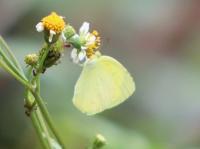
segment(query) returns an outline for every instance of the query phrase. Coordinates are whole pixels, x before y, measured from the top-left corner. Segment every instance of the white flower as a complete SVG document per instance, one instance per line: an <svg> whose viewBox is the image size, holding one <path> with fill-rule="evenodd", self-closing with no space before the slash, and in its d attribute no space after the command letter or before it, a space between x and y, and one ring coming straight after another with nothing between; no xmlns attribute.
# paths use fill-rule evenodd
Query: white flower
<svg viewBox="0 0 200 149"><path fill-rule="evenodd" d="M81 64L85 62L87 58L86 55L86 51L85 50L81 50L79 53L78 50L75 48L74 48L71 53L71 58L73 62L77 64Z"/></svg>
<svg viewBox="0 0 200 149"><path fill-rule="evenodd" d="M36 25L36 29L39 33L40 32L44 31L44 26L42 22L40 22Z"/></svg>
<svg viewBox="0 0 200 149"><path fill-rule="evenodd" d="M75 34L72 38L77 39L75 38L79 38L82 42L83 40L84 45L81 46L81 49L86 50L89 45L94 44L94 43L96 39L96 37L92 34L89 32L89 24L88 22L84 22L80 28L79 30L79 34Z"/></svg>
<svg viewBox="0 0 200 149"><path fill-rule="evenodd" d="M80 64L84 63L87 59L86 50L89 46L95 44L96 40L96 36L89 32L89 24L88 22L84 22L80 28L79 30L79 34L75 34L72 38L76 40L79 40L81 44L81 48L78 50L74 48L71 53L71 58L74 63Z"/></svg>
<svg viewBox="0 0 200 149"><path fill-rule="evenodd" d="M86 47L94 43L96 39L96 37L92 34L89 32L89 23L88 22L84 22L80 28L79 30L80 38L84 40L85 40L85 45L84 46Z"/></svg>

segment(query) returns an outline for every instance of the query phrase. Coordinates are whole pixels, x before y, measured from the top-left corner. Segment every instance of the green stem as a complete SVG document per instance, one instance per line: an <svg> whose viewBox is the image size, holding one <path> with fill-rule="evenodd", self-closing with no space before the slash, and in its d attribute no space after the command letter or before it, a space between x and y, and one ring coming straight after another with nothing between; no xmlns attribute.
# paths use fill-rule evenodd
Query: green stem
<svg viewBox="0 0 200 149"><path fill-rule="evenodd" d="M36 72L36 76L33 77L31 83L36 83L36 88L35 90L31 90L32 93L35 98L37 105L38 103L39 109L40 109L43 116L48 126L56 138L59 143L62 147L63 149L65 148L64 144L61 139L55 127L48 111L43 99L41 98L40 93L40 73L42 73L43 69L43 65L48 54L50 50L50 45L51 47L50 43L49 45L46 46L48 47L43 47L46 49L42 49L44 53L42 55L38 63L38 66Z"/></svg>
<svg viewBox="0 0 200 149"><path fill-rule="evenodd" d="M47 47L46 47L42 56L39 62L39 66L37 70L37 72L38 74L42 72L43 66L43 65L48 54L50 50L50 46L52 45L47 45Z"/></svg>
<svg viewBox="0 0 200 149"><path fill-rule="evenodd" d="M41 113L39 107L38 108L35 101L35 100L33 96L30 96L33 94L28 92L30 92L26 87L25 94L25 103L27 110L28 113L30 113L30 117L34 126L35 129L37 133L39 138L42 145L45 149L51 149L51 147L50 136L47 128ZM30 77L31 77L32 68L31 66L28 70L27 75L28 78L31 79ZM36 108L37 107L37 109L33 109Z"/></svg>
<svg viewBox="0 0 200 149"><path fill-rule="evenodd" d="M23 78L17 74L11 69L2 61L0 59L0 65L3 69L9 73L21 83L25 86L31 90L33 90L32 86L29 84L27 80L23 80L25 79Z"/></svg>
<svg viewBox="0 0 200 149"><path fill-rule="evenodd" d="M30 115L31 120L34 127L38 136L41 143L44 149L50 149L50 148L47 142L45 141L44 136L42 132L43 131L42 128L41 128L37 118L36 113L32 111Z"/></svg>
<svg viewBox="0 0 200 149"><path fill-rule="evenodd" d="M26 80L26 78L23 72L20 72L19 68L18 67L17 69L15 65L13 65L12 61L9 60L9 59L4 52L0 49L0 54L2 57L4 61L13 71Z"/></svg>
<svg viewBox="0 0 200 149"><path fill-rule="evenodd" d="M44 102L43 101L43 100L40 95L36 92L32 92L32 94L33 94L40 109L49 127L59 143L64 149L65 147L65 146L60 137L55 127L48 111Z"/></svg>
<svg viewBox="0 0 200 149"><path fill-rule="evenodd" d="M36 91L39 95L40 93L40 74L39 74L35 77L37 86L36 89Z"/></svg>
<svg viewBox="0 0 200 149"><path fill-rule="evenodd" d="M10 57L12 60L12 61L16 67L20 70L23 75L24 73L23 72L23 68L22 70L21 66L12 52L7 44L4 39L0 36L0 42L5 48L10 56Z"/></svg>
<svg viewBox="0 0 200 149"><path fill-rule="evenodd" d="M51 144L49 139L51 138L47 127L46 126L43 116L41 112L40 108L39 106L37 111L36 111L39 121L41 122L41 126L42 126L44 131L45 131L46 136L47 134L47 140L49 143L50 144ZM36 78L36 87L37 85L35 92L37 92L40 96L40 81L39 74Z"/></svg>
<svg viewBox="0 0 200 149"><path fill-rule="evenodd" d="M50 137L51 139L49 132L48 133L48 128L47 128L44 120L39 108L34 112L37 114L35 114L37 118L39 124L41 128L42 132L39 133L44 133L44 139L48 145L49 148L51 148L51 142Z"/></svg>

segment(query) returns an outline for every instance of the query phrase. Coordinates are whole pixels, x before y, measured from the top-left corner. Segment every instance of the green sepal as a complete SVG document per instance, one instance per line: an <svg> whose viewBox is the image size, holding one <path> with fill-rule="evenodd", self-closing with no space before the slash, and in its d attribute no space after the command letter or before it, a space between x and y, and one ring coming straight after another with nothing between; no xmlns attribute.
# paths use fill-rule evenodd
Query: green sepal
<svg viewBox="0 0 200 149"><path fill-rule="evenodd" d="M45 29L44 32L44 38L46 43L48 44L52 44L56 42L59 38L60 37L60 33L56 33L53 37L51 42L49 42L50 31Z"/></svg>

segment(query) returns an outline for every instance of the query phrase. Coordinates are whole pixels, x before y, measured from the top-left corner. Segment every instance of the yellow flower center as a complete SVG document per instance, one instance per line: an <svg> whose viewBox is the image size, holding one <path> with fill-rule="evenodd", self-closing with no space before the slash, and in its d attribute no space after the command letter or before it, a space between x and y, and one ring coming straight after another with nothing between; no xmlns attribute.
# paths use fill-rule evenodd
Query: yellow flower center
<svg viewBox="0 0 200 149"><path fill-rule="evenodd" d="M50 30L52 30L56 32L57 33L63 32L61 31L63 30L65 26L65 22L63 18L60 16L56 14L58 13L52 12L51 14L45 17L41 20L45 28L45 29Z"/></svg>
<svg viewBox="0 0 200 149"><path fill-rule="evenodd" d="M90 34L96 37L96 39L94 43L89 45L86 50L86 54L89 59L90 57L91 59L92 55L94 55L97 50L98 49L100 45L100 40L101 42L100 38L99 33L95 30Z"/></svg>

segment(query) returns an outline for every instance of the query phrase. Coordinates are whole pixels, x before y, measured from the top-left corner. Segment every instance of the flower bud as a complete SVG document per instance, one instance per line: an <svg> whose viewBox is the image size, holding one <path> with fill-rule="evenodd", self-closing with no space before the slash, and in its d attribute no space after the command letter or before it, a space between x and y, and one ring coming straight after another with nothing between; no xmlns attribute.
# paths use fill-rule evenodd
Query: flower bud
<svg viewBox="0 0 200 149"><path fill-rule="evenodd" d="M35 66L37 63L38 59L38 55L36 54L30 54L26 55L24 60L26 64L33 66Z"/></svg>
<svg viewBox="0 0 200 149"><path fill-rule="evenodd" d="M100 134L97 134L95 139L93 143L93 148L99 149L103 147L106 143L106 139L104 138L105 137Z"/></svg>
<svg viewBox="0 0 200 149"><path fill-rule="evenodd" d="M76 32L74 28L70 25L67 25L64 30L63 33L64 31L64 37L65 35L66 39L69 39L76 34Z"/></svg>
<svg viewBox="0 0 200 149"><path fill-rule="evenodd" d="M80 37L76 34L70 38L69 43L70 43L74 46L73 47L79 50L81 50L82 45L80 39Z"/></svg>

